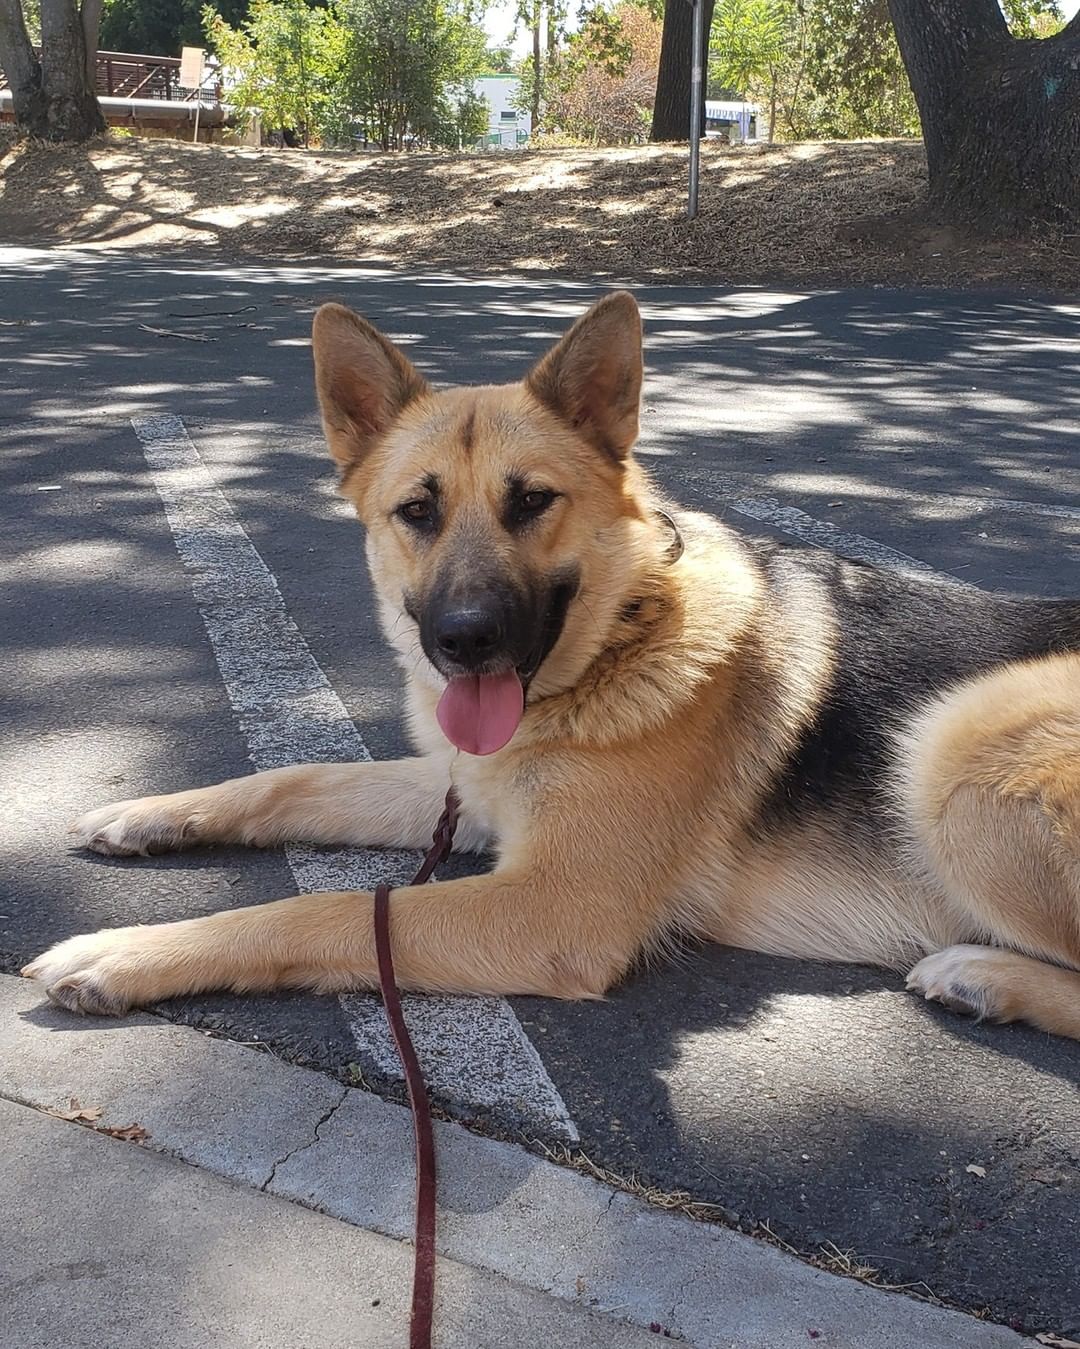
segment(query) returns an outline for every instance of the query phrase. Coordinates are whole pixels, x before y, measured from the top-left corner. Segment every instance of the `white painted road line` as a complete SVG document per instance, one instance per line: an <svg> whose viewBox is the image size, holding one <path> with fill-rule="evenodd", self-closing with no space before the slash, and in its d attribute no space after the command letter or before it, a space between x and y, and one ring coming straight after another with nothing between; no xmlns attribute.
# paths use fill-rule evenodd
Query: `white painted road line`
<svg viewBox="0 0 1080 1349"><path fill-rule="evenodd" d="M776 498L766 495L746 495L746 485L727 475L719 474L702 475L692 471L683 475L689 486L700 494L716 498L719 491L723 506L747 517L770 525L802 542L830 551L846 558L921 577L959 588L971 588L968 584L922 561L861 534L839 529L827 522L820 521L798 508L781 504Z"/></svg>
<svg viewBox="0 0 1080 1349"><path fill-rule="evenodd" d="M683 474L684 480L699 494L714 498L720 493L723 506L747 517L770 525L802 542L831 551L843 557L892 569L906 574L926 577L956 588L972 588L970 583L934 568L925 562L863 535L840 529L828 522L819 520L796 507L783 505L777 498L763 494L747 495L747 484L727 474L704 475L691 470ZM1080 522L1080 509L1056 504L942 493L928 495L912 493L912 498L931 507L950 510L968 510L974 514L987 515L995 511Z"/></svg>
<svg viewBox="0 0 1080 1349"><path fill-rule="evenodd" d="M910 574L915 574L958 587L964 587L965 583L947 574L938 571L926 563L863 535L838 529L827 522L820 521L797 508L783 505L774 498L766 496L724 498L726 506L744 516L769 524L806 543L834 552L843 557Z"/></svg>
<svg viewBox="0 0 1080 1349"><path fill-rule="evenodd" d="M1058 504L1026 502L1017 500L948 495L931 498L945 503L971 509L983 514L998 510L1011 513L1069 519L1080 522L1080 508L1072 508Z"/></svg>
<svg viewBox="0 0 1080 1349"><path fill-rule="evenodd" d="M179 416L159 415L131 419L186 570L231 704L247 740L251 761L260 770L303 762L366 762L372 758L348 713L288 613L277 583L200 457ZM438 1094L464 1106L505 1107L520 1117L531 1118L540 1130L575 1142L579 1136L565 1105L509 1004L503 998L405 998L409 1023L428 1082ZM320 850L290 845L285 852L300 891L371 890L379 879L403 883L419 865L418 853L369 849ZM346 995L340 1000L357 1041L383 1071L400 1076L400 1068L381 1009L373 997Z"/></svg>

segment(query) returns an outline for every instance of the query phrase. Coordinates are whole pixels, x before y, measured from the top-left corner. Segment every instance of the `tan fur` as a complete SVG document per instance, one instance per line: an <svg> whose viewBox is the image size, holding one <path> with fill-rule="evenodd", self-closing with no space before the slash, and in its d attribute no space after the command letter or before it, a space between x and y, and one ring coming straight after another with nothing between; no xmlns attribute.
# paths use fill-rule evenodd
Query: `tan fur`
<svg viewBox="0 0 1080 1349"><path fill-rule="evenodd" d="M497 849L494 873L441 883L435 893L402 887L391 900L396 967L404 987L445 991L598 998L642 955L680 932L785 955L848 959L911 968L910 986L952 1006L1080 1037L1080 656L1014 665L949 692L912 718L896 748L893 784L903 830L862 854L829 825L804 823L772 834L755 828L762 799L819 702L834 661L837 622L827 597L809 575L772 594L718 523L687 517L684 556L672 562L670 527L655 514L648 484L632 458L641 381L640 322L630 296L613 295L594 307L520 385L435 392L386 338L340 305L321 309L313 327L316 371L326 437L363 524L385 632L408 676L407 710L419 757L392 763L296 766L192 791L96 809L74 826L82 845L120 855L205 842L425 845L451 780L464 803L459 847ZM321 893L182 922L71 937L26 967L61 1004L103 1013L202 989L355 989L375 982L370 895ZM454 587L484 567L522 582L574 565L582 580L561 636L531 685L525 717L508 747L484 759L454 753L433 714L444 681L425 657L406 607L436 582ZM499 521L508 474L560 494L537 526L513 535ZM420 542L396 514L437 467L445 516L436 537Z"/></svg>

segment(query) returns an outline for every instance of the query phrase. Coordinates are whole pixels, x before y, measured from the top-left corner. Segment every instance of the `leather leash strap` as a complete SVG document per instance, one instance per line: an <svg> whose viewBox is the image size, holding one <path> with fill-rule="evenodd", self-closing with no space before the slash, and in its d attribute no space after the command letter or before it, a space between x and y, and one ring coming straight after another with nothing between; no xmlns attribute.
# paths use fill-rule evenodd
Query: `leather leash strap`
<svg viewBox="0 0 1080 1349"><path fill-rule="evenodd" d="M410 1323L410 1349L431 1349L434 1303L436 1195L436 1166L431 1110L422 1073L404 1018L394 973L389 928L389 885L380 883L374 893L374 925L380 989L386 1015L404 1071L412 1115L416 1147L416 1181L414 1271ZM428 881L439 864L450 854L458 816L458 799L452 786L446 796L444 808L433 835L433 842L411 884L418 885Z"/></svg>

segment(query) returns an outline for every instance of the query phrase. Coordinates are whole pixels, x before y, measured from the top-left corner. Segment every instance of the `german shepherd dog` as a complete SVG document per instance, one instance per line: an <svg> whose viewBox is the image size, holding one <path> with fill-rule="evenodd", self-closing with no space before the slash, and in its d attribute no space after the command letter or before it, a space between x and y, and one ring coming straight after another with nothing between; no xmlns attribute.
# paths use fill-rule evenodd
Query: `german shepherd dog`
<svg viewBox="0 0 1080 1349"><path fill-rule="evenodd" d="M458 847L497 853L491 873L395 891L390 904L395 961L402 985L415 990L599 999L641 957L684 935L789 957L865 962L906 971L910 988L963 1012L1080 1038L1080 601L1004 598L897 575L818 552L740 538L714 519L679 513L658 497L633 457L642 379L641 320L631 295L615 292L593 306L519 384L435 391L385 336L343 306L326 304L314 318L314 358L325 436L362 523L384 631L404 668L415 757L390 762L303 765L91 811L73 826L80 845L107 854L136 854L206 843L426 846L451 780L462 801ZM359 989L377 982L370 894L317 893L190 920L72 936L25 967L64 1008L100 1014L204 990Z"/></svg>

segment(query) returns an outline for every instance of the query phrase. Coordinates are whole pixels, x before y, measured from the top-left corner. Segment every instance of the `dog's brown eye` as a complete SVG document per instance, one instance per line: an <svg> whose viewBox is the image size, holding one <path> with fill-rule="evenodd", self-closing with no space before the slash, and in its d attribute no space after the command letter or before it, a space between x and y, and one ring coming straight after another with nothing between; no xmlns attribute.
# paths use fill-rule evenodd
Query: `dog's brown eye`
<svg viewBox="0 0 1080 1349"><path fill-rule="evenodd" d="M547 508L554 499L556 494L548 490L538 490L527 491L519 498L519 509L526 514L537 514Z"/></svg>
<svg viewBox="0 0 1080 1349"><path fill-rule="evenodd" d="M425 523L430 522L433 516L433 509L430 501L422 499L405 502L399 509L398 514L409 523Z"/></svg>

